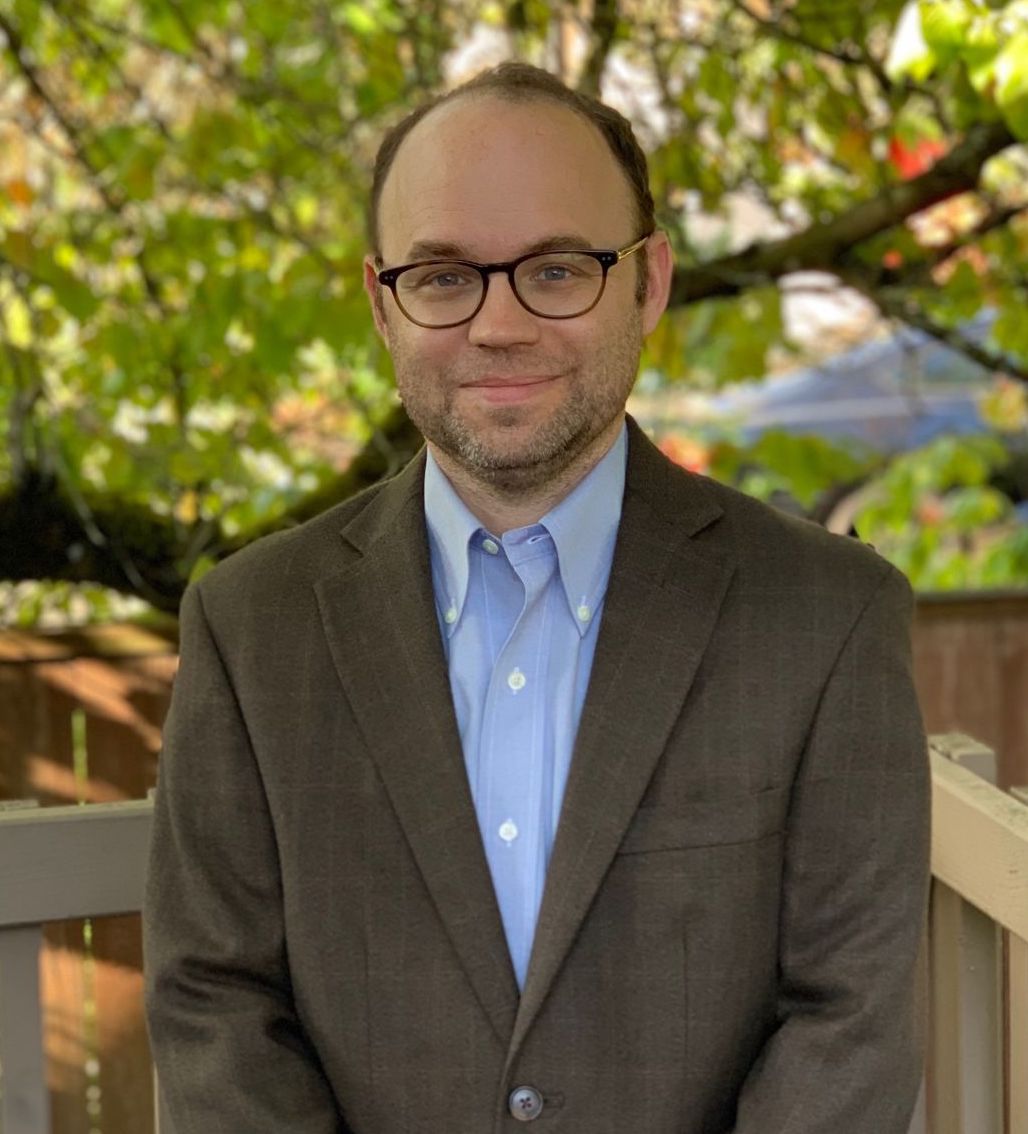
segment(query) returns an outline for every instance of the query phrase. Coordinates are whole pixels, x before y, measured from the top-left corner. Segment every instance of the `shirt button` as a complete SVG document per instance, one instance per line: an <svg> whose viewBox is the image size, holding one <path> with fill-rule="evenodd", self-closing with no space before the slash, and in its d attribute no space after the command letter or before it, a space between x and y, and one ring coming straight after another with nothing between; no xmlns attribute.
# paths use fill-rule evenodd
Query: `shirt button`
<svg viewBox="0 0 1028 1134"><path fill-rule="evenodd" d="M458 613L456 607L451 605L446 611L444 615L445 622L448 624L453 624L457 619Z"/></svg>
<svg viewBox="0 0 1028 1134"><path fill-rule="evenodd" d="M585 622L589 621L591 614L589 606L584 603L579 605L576 613L580 621Z"/></svg>
<svg viewBox="0 0 1028 1134"><path fill-rule="evenodd" d="M499 826L498 833L500 838L509 845L518 837L519 832L516 824L511 819L507 819Z"/></svg>
<svg viewBox="0 0 1028 1134"><path fill-rule="evenodd" d="M517 692L526 686L526 676L516 667L509 675L507 681L508 685L512 691Z"/></svg>
<svg viewBox="0 0 1028 1134"><path fill-rule="evenodd" d="M544 1106L542 1096L538 1090L530 1086L520 1086L511 1091L509 1098L508 1105L511 1116L517 1121L528 1122L535 1120L542 1113Z"/></svg>
<svg viewBox="0 0 1028 1134"><path fill-rule="evenodd" d="M497 555L500 549L498 544L492 538L487 538L483 540L482 545L483 549L490 555Z"/></svg>

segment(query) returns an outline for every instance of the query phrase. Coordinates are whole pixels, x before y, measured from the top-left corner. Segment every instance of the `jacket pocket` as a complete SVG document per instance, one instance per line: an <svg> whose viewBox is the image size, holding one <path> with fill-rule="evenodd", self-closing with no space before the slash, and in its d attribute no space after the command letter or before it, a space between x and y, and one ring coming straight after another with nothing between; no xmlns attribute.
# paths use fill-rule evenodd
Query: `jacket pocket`
<svg viewBox="0 0 1028 1134"><path fill-rule="evenodd" d="M638 810L621 843L618 853L629 854L684 848L739 844L763 839L781 831L784 825L784 788L771 788L758 792L688 803L678 808L652 807Z"/></svg>

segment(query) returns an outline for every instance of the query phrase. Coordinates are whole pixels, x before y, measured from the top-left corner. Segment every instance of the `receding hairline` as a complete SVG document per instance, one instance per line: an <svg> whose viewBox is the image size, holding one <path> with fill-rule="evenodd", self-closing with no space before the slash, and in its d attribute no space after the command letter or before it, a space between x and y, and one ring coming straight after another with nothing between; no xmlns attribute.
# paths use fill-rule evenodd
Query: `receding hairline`
<svg viewBox="0 0 1028 1134"><path fill-rule="evenodd" d="M609 141L598 124L573 103L543 89L532 87L483 86L455 89L427 106L424 113L404 136L393 154L386 174L378 188L374 211L376 231L372 233L374 252L379 253L381 246L381 218L380 205L400 157L409 140L420 131L421 127L439 112L471 102L485 102L492 101L511 105L544 104L567 111L572 117L586 125L614 166L626 191L628 207L633 214L639 213L634 187L627 172L612 149Z"/></svg>

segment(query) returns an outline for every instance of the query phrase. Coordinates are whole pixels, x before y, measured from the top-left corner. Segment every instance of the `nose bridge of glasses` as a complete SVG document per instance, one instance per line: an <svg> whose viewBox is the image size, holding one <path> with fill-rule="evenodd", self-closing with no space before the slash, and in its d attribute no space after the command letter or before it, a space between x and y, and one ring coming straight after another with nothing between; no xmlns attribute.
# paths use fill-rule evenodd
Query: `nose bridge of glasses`
<svg viewBox="0 0 1028 1134"><path fill-rule="evenodd" d="M481 278L483 291L476 316L481 315L483 309L490 301L490 280L493 275L502 275L506 277L510 289L493 289L491 301L494 305L497 301L496 291L500 293L500 303L514 300L517 307L521 308L526 314L532 314L517 287L516 273L523 261L519 260L476 265Z"/></svg>

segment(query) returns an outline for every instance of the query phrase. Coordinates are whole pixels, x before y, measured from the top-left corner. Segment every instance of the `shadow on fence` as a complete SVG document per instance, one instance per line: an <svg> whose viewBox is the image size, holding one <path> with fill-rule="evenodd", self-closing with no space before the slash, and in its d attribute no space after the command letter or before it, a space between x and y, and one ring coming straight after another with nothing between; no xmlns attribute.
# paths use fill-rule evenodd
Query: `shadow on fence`
<svg viewBox="0 0 1028 1134"><path fill-rule="evenodd" d="M177 658L174 637L132 627L109 627L58 636L0 632L0 798L36 800L41 806L144 798L155 782L160 735ZM152 1128L153 1096L149 1049L142 1015L141 988L142 953L138 914L52 923L46 926L40 972L53 1134L140 1134Z"/></svg>

